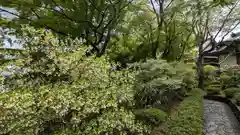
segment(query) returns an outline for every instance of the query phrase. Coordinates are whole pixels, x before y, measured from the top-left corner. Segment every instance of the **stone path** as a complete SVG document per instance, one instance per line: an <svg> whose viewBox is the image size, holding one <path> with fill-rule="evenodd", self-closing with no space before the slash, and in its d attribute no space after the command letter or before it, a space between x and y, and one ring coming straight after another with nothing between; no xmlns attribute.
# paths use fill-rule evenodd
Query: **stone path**
<svg viewBox="0 0 240 135"><path fill-rule="evenodd" d="M229 106L223 103L216 101L208 100L204 100L204 129L203 134L206 135L240 135L240 124L235 117L231 110Z"/></svg>

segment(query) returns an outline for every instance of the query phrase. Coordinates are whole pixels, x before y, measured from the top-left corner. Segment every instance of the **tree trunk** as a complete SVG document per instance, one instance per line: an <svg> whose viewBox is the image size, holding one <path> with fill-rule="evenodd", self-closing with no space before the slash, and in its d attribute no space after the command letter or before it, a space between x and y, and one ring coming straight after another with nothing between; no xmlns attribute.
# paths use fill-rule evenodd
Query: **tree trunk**
<svg viewBox="0 0 240 135"><path fill-rule="evenodd" d="M236 45L236 49L235 47L236 51L235 49L236 55L236 64L239 65L240 65L240 54L239 45Z"/></svg>
<svg viewBox="0 0 240 135"><path fill-rule="evenodd" d="M197 43L198 49L199 54L198 55L197 64L196 62L197 66L198 82L198 88L203 89L204 89L204 76L203 61L203 55L204 57L203 52L203 50L204 36L203 37L201 33L198 37Z"/></svg>
<svg viewBox="0 0 240 135"><path fill-rule="evenodd" d="M203 89L204 89L204 77L203 64L202 59L203 61L203 57L202 53L199 53L199 56L197 60L197 64L196 62L197 66L198 80L198 88Z"/></svg>
<svg viewBox="0 0 240 135"><path fill-rule="evenodd" d="M155 60L157 57L157 53L158 45L159 41L154 42L156 43L152 43L152 56Z"/></svg>

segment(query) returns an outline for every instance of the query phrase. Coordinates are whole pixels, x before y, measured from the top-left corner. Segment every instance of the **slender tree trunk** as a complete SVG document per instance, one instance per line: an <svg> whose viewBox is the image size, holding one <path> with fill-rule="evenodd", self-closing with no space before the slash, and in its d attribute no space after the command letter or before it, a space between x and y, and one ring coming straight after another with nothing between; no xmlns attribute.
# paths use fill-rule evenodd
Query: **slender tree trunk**
<svg viewBox="0 0 240 135"><path fill-rule="evenodd" d="M208 20L206 20L205 29L206 30L202 31L199 29L197 29L197 33L196 35L198 51L199 52L198 55L197 61L196 63L197 67L198 83L198 88L203 89L204 89L204 76L203 59L203 44L205 39L208 26ZM202 3L201 4L202 0L197 0L197 6L198 10L197 15L200 16L200 20L198 21L200 21L198 25L201 26L203 22L202 21L203 18L201 17L202 11L201 7Z"/></svg>
<svg viewBox="0 0 240 135"><path fill-rule="evenodd" d="M197 42L198 48L199 53L198 58L196 63L197 65L198 81L198 88L203 89L204 89L204 76L203 61L203 41L204 43L203 39L205 39L201 36L199 36L198 39L198 44Z"/></svg>
<svg viewBox="0 0 240 135"><path fill-rule="evenodd" d="M204 89L204 78L203 63L203 55L201 54L199 54L199 56L197 60L197 64L196 62L197 66L198 80L198 88L203 89Z"/></svg>
<svg viewBox="0 0 240 135"><path fill-rule="evenodd" d="M158 41L154 42L156 43L152 43L153 48L152 49L152 56L155 60L157 57L157 53L158 45Z"/></svg>
<svg viewBox="0 0 240 135"><path fill-rule="evenodd" d="M152 52L152 57L156 59L157 57L157 51L159 46L160 36L161 31L163 26L164 20L164 0L158 0L159 8L158 6L159 11L157 11L157 9L155 5L155 2L158 2L155 0L150 0L150 2L153 8L155 15L157 19L157 25L158 23L157 30L157 37L156 42L152 44L152 49L151 54Z"/></svg>
<svg viewBox="0 0 240 135"><path fill-rule="evenodd" d="M239 45L236 44L235 46L236 48L235 47L236 57L236 64L239 65L240 65L240 54Z"/></svg>

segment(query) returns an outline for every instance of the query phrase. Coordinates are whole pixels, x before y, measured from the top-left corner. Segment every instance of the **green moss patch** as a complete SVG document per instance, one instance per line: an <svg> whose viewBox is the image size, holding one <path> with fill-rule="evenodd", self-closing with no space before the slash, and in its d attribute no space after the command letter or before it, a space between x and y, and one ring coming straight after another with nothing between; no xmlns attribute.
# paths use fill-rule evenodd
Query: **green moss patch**
<svg viewBox="0 0 240 135"><path fill-rule="evenodd" d="M202 135L203 125L203 92L199 90L196 90L192 96L188 97L177 107L173 109L169 117L166 122L161 125L153 130L152 135Z"/></svg>

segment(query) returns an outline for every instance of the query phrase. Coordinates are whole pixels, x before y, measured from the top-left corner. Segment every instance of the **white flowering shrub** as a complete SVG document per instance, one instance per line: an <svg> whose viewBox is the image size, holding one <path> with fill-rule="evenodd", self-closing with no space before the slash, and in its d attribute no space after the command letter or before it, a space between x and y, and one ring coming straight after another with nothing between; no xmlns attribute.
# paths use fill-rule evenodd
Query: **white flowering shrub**
<svg viewBox="0 0 240 135"><path fill-rule="evenodd" d="M136 120L134 115L131 109L134 102L134 91L132 88L134 80L134 75L127 70L117 71L109 71L109 63L105 61L104 57L98 58L84 56L84 48L80 49L74 49L81 46L80 41L68 39L69 42L64 42L56 38L50 33L44 33L43 29L38 31L25 26L23 33L25 40L25 51L22 58L14 64L21 67L27 68L28 72L13 77L9 82L13 81L18 85L11 91L0 94L0 134L22 135L39 134L51 134L64 135L69 134L74 135L85 134L90 135L122 133L120 134L134 133L141 134L149 132L150 127ZM62 75L66 75L68 79L58 79ZM41 52L36 55L34 55L35 52Z"/></svg>

